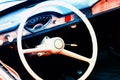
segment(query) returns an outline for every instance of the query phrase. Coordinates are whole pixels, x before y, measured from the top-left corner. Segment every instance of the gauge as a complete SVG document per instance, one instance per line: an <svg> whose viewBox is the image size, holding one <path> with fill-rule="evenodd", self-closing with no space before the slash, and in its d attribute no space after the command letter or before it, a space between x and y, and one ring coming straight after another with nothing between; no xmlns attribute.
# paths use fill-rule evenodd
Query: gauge
<svg viewBox="0 0 120 80"><path fill-rule="evenodd" d="M48 26L52 20L52 16L50 15L35 15L37 16L30 17L27 21L25 25L25 28L28 30L32 32L37 32L42 30L46 28L46 26Z"/></svg>

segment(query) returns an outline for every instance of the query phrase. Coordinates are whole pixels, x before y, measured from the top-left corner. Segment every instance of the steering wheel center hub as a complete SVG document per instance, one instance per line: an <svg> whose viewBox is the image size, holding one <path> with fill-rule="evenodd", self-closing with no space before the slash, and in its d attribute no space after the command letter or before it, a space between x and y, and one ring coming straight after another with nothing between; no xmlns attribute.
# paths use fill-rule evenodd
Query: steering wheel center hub
<svg viewBox="0 0 120 80"><path fill-rule="evenodd" d="M54 37L47 40L48 41L46 45L47 47L51 49L51 53L53 53L54 54L59 52L64 49L65 44L63 39L59 37Z"/></svg>
<svg viewBox="0 0 120 80"><path fill-rule="evenodd" d="M62 49L64 47L64 43L63 40L59 39L56 39L54 42L54 44L55 48L60 49Z"/></svg>

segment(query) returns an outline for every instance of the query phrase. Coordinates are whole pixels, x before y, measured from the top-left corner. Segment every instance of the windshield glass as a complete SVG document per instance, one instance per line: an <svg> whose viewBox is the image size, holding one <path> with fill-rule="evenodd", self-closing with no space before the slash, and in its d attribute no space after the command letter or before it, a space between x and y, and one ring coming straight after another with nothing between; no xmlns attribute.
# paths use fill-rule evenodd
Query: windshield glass
<svg viewBox="0 0 120 80"><path fill-rule="evenodd" d="M11 7L24 2L28 0L0 0L0 11L4 10Z"/></svg>

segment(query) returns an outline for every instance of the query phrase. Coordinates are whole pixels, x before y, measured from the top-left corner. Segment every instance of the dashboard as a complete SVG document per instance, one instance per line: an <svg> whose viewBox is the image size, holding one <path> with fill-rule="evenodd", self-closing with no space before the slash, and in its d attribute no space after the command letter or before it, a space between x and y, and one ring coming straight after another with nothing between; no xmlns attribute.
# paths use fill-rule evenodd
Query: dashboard
<svg viewBox="0 0 120 80"><path fill-rule="evenodd" d="M68 25L78 22L80 19L74 14L69 10L59 6L55 5L56 6L49 6L49 8L47 7L42 8L40 11L34 13L33 16L30 17L27 21L25 27L23 31L23 36L29 35L30 34L34 35L34 33L38 33L39 32L47 29L47 30L51 28L56 28L55 26L60 26L58 27L57 28L58 28L62 26L62 28L64 24L64 26ZM27 14L31 8L40 2L41 1L31 1L32 2L28 1L25 0L21 1L15 1L9 0L11 1L7 0L9 1L6 0L6 2L2 2L1 0L1 8L3 5L3 7L7 5L9 6L1 9L0 10L1 12L0 17L1 15L0 20L0 46L5 45L3 44L8 44L8 43L16 41L17 33L17 28L18 28L20 23L24 17L23 15L27 15ZM79 1L78 0L76 5L76 1L73 1L63 0L61 1L68 2L72 5L82 10L90 7L96 3L97 1L98 0L87 1L86 3L86 0ZM20 8L20 9L13 11L12 12L13 8L13 7ZM42 11L45 9L49 11L49 12L42 13ZM21 5L25 5L21 8L20 7ZM3 13L7 14L5 15L1 14ZM33 4L31 4L31 2L35 3ZM28 4L29 2L29 6ZM80 5L82 6L79 6ZM10 12L7 12L8 11Z"/></svg>

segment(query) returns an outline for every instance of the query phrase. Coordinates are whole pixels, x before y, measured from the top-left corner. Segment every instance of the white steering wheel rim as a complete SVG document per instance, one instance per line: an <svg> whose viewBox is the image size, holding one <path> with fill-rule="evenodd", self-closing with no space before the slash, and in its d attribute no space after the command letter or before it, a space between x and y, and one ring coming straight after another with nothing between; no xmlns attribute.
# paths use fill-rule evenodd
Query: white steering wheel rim
<svg viewBox="0 0 120 80"><path fill-rule="evenodd" d="M20 58L24 66L28 72L34 79L38 80L42 80L43 79L39 77L30 67L27 62L23 53L22 44L21 45L22 41L22 38L21 40L22 35L22 31L24 27L25 23L30 16L36 11L43 7L48 6L56 5L65 7L65 8L69 9L78 15L83 21L86 25L86 28L87 26L89 32L91 36L92 44L93 44L92 47L93 50L92 55L91 61L89 62L89 66L85 73L77 80L85 80L89 75L93 69L97 58L97 55L98 49L96 36L92 26L86 16L79 10L73 6L69 4L63 2L57 1L46 1L44 2L43 2L39 4L32 8L31 8L30 12L27 13L24 17L24 18L20 24L19 28L18 28L17 43L18 50ZM44 12L47 10L42 11Z"/></svg>

